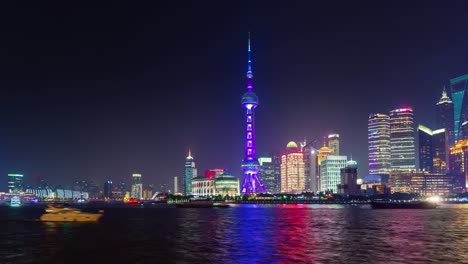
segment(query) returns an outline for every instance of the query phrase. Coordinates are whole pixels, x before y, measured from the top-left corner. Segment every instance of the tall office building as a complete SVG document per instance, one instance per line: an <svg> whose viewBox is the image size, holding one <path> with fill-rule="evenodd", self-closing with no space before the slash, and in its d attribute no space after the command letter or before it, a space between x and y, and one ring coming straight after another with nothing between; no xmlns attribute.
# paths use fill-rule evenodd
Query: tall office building
<svg viewBox="0 0 468 264"><path fill-rule="evenodd" d="M182 191L185 196L191 195L192 193L192 179L196 177L197 177L197 170L194 159L191 154L191 153L190 149L186 158L185 163L185 169L183 178L182 183Z"/></svg>
<svg viewBox="0 0 468 264"><path fill-rule="evenodd" d="M274 172L273 171L275 181L275 185L273 190L268 190L269 192L274 193L280 193L281 191L281 156L276 153L274 153L270 156L272 156L272 160L273 164Z"/></svg>
<svg viewBox="0 0 468 264"><path fill-rule="evenodd" d="M389 174L390 172L391 165L390 161L391 157L390 134L390 116L383 114L377 113L369 115L368 124L368 137L369 165L369 174Z"/></svg>
<svg viewBox="0 0 468 264"><path fill-rule="evenodd" d="M432 173L437 173L444 174L447 172L448 154L446 151L446 143L448 139L448 134L444 128L436 130L432 130L422 125L418 125L419 157L419 169Z"/></svg>
<svg viewBox="0 0 468 264"><path fill-rule="evenodd" d="M391 170L407 171L415 169L415 141L413 117L413 110L409 108L404 108L400 109L397 109L390 111L390 131L391 153Z"/></svg>
<svg viewBox="0 0 468 264"><path fill-rule="evenodd" d="M139 199L142 199L143 197L143 190L142 179L142 175L140 174L135 173L133 174L132 175L132 184L131 193L131 197Z"/></svg>
<svg viewBox="0 0 468 264"><path fill-rule="evenodd" d="M343 194L347 194L358 195L361 193L360 189L360 185L357 184L358 170L358 165L357 161L351 160L346 163L346 167L341 169L340 171L340 175L341 179L340 184L338 184L338 192Z"/></svg>
<svg viewBox="0 0 468 264"><path fill-rule="evenodd" d="M251 56L250 37L249 33L248 46L248 69L246 77L247 77L247 90L243 95L241 99L241 104L245 111L245 134L244 157L241 167L243 171L244 179L241 190L241 193L246 195L254 193L268 192L260 179L258 175L259 169L259 163L256 157L255 128L254 115L255 109L259 103L258 97L253 91L253 77Z"/></svg>
<svg viewBox="0 0 468 264"><path fill-rule="evenodd" d="M468 138L468 121L465 121L461 124L460 129L460 140L467 140Z"/></svg>
<svg viewBox="0 0 468 264"><path fill-rule="evenodd" d="M341 184L341 169L346 167L347 160L347 156L336 156L328 156L324 157L321 161L320 170L320 185L321 183L320 190L322 192L327 192L338 193L338 185Z"/></svg>
<svg viewBox="0 0 468 264"><path fill-rule="evenodd" d="M468 74L451 79L450 82L452 99L454 107L454 130L455 142L461 139L460 127L463 122L468 121Z"/></svg>
<svg viewBox="0 0 468 264"><path fill-rule="evenodd" d="M458 185L465 189L468 189L468 140L459 140L450 150L450 173L455 176L459 179Z"/></svg>
<svg viewBox="0 0 468 264"><path fill-rule="evenodd" d="M274 166L272 157L259 157L258 159L260 166L259 175L265 187L270 193L274 193L276 186L274 171Z"/></svg>
<svg viewBox="0 0 468 264"><path fill-rule="evenodd" d="M448 136L447 144L446 148L446 152L448 152L449 148L455 144L454 127L454 105L451 99L447 95L446 88L445 90L445 86L442 93L442 96L436 105L436 128L440 129L442 128L446 129Z"/></svg>
<svg viewBox="0 0 468 264"><path fill-rule="evenodd" d="M23 175L21 174L17 174L11 173L7 175L8 177L8 189L9 193L19 193L23 191Z"/></svg>
<svg viewBox="0 0 468 264"><path fill-rule="evenodd" d="M307 191L315 193L318 192L318 161L317 163L318 155L318 150L313 147L311 143L304 145L303 150L305 166L306 189L306 191Z"/></svg>
<svg viewBox="0 0 468 264"><path fill-rule="evenodd" d="M176 176L174 176L174 193L178 193L179 192L178 183L178 177Z"/></svg>
<svg viewBox="0 0 468 264"><path fill-rule="evenodd" d="M111 180L107 180L106 182L105 180L104 187L104 198L112 198L112 188L113 190L112 185L113 185Z"/></svg>
<svg viewBox="0 0 468 264"><path fill-rule="evenodd" d="M292 141L287 144L287 152L281 156L281 193L301 193L305 191L305 177L304 168L305 164L304 162L303 153L299 150L298 145Z"/></svg>
<svg viewBox="0 0 468 264"><path fill-rule="evenodd" d="M422 125L418 125L419 153L419 169L424 171L431 172L433 171L433 153L432 134L432 130Z"/></svg>
<svg viewBox="0 0 468 264"><path fill-rule="evenodd" d="M340 154L340 153L339 134L335 134L337 133L333 134L329 134L327 137L327 144L330 149L332 149L332 155L339 156Z"/></svg>

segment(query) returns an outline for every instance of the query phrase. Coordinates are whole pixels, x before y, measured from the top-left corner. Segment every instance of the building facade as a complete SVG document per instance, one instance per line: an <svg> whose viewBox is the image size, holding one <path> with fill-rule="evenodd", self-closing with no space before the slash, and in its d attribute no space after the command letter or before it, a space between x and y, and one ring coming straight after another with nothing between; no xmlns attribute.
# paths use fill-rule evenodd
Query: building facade
<svg viewBox="0 0 468 264"><path fill-rule="evenodd" d="M468 140L462 140L457 142L450 150L450 173L458 177L459 181L459 185L464 189L468 189Z"/></svg>
<svg viewBox="0 0 468 264"><path fill-rule="evenodd" d="M203 197L222 195L222 196L226 195L231 196L236 196L240 195L239 186L239 179L231 175L226 174L222 174L217 177L213 178L197 177L192 180L192 189L193 195Z"/></svg>
<svg viewBox="0 0 468 264"><path fill-rule="evenodd" d="M433 170L433 148L432 139L433 131L428 128L422 125L418 125L418 131L419 147L418 145L419 153L419 167L420 169L428 172L432 172Z"/></svg>
<svg viewBox="0 0 468 264"><path fill-rule="evenodd" d="M451 79L450 80L451 93L454 109L454 132L455 142L461 139L460 127L463 122L468 121L468 74L461 76Z"/></svg>
<svg viewBox="0 0 468 264"><path fill-rule="evenodd" d="M391 156L390 133L390 116L383 114L377 113L369 115L368 124L368 141L369 163L369 174L389 174L391 167Z"/></svg>
<svg viewBox="0 0 468 264"><path fill-rule="evenodd" d="M182 181L182 189L183 195L187 196L192 194L192 179L196 177L197 177L197 170L194 159L191 154L191 153L190 149L186 158L185 162L185 166L184 175Z"/></svg>
<svg viewBox="0 0 468 264"><path fill-rule="evenodd" d="M454 127L454 105L452 101L448 96L444 86L441 99L436 103L436 129L440 129L444 128L447 132L446 153L448 153L449 148L453 146L455 142Z"/></svg>
<svg viewBox="0 0 468 264"><path fill-rule="evenodd" d="M304 160L305 164L306 191L316 193L319 191L318 184L319 179L318 174L318 150L313 147L311 143L308 144L303 147Z"/></svg>
<svg viewBox="0 0 468 264"><path fill-rule="evenodd" d="M142 179L142 175L138 173L134 173L133 175L132 173L132 180L131 197L133 198L142 199L143 197L143 188Z"/></svg>
<svg viewBox="0 0 468 264"><path fill-rule="evenodd" d="M11 173L7 175L8 179L8 189L9 193L18 193L23 192L23 174L21 174Z"/></svg>
<svg viewBox="0 0 468 264"><path fill-rule="evenodd" d="M416 193L420 195L428 196L439 195L445 195L454 191L454 177L450 175L440 174L436 174L424 171L413 171L411 172L391 172L388 184L390 188L392 193L398 192L403 193Z"/></svg>
<svg viewBox="0 0 468 264"><path fill-rule="evenodd" d="M104 191L103 189L104 198L110 199L113 198L113 194L112 189L113 191L113 185L111 180L108 180L104 182Z"/></svg>
<svg viewBox="0 0 468 264"><path fill-rule="evenodd" d="M303 153L299 150L298 145L292 141L287 144L287 152L281 156L281 193L301 193L305 191L305 175L304 168L305 166Z"/></svg>
<svg viewBox="0 0 468 264"><path fill-rule="evenodd" d="M413 115L413 110L409 108L402 108L390 111L390 135L391 157L391 170L400 171L409 171L415 169L415 141Z"/></svg>
<svg viewBox="0 0 468 264"><path fill-rule="evenodd" d="M329 134L327 137L327 143L328 147L332 150L332 155L339 156L340 154L340 139L339 134L335 134Z"/></svg>
<svg viewBox="0 0 468 264"><path fill-rule="evenodd" d="M260 166L259 174L265 187L270 193L275 193L273 192L277 189L276 186L276 181L274 171L274 165L272 157L259 157L258 159Z"/></svg>
<svg viewBox="0 0 468 264"><path fill-rule="evenodd" d="M357 195L361 194L361 187L358 183L357 185L358 175L358 163L355 161L351 160L346 163L346 167L340 170L340 174L341 180L337 187L339 193L343 194L352 195Z"/></svg>
<svg viewBox="0 0 468 264"><path fill-rule="evenodd" d="M179 187L178 181L178 177L176 176L174 176L174 193L179 193L179 189L178 185Z"/></svg>
<svg viewBox="0 0 468 264"><path fill-rule="evenodd" d="M337 193L338 189L337 187L341 182L341 169L346 167L347 160L347 156L326 156L321 160L320 171L320 185L321 183L320 190L322 192L326 192Z"/></svg>

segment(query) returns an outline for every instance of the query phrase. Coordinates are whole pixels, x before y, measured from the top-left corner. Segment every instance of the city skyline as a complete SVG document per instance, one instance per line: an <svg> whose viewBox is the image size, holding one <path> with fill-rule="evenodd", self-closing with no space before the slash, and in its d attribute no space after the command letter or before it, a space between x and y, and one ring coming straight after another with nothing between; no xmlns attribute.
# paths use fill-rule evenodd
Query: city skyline
<svg viewBox="0 0 468 264"><path fill-rule="evenodd" d="M280 8L276 6L265 8L261 3L252 3L246 13L242 6L230 5L236 17L214 12L218 8L205 4L197 5L176 23L166 27L160 24L154 13L166 17L176 12L176 6L156 4L142 15L130 9L127 18L111 14L101 18L100 10L76 10L65 17L57 6L51 10L38 6L15 15L2 45L5 54L1 82L4 102L0 111L4 126L0 134L0 175L11 173L23 174L26 182L33 184L37 176L43 176L52 183L70 183L77 178L89 178L100 184L107 179L117 180L138 171L144 176L144 183L172 183L174 176L182 177L181 164L189 147L196 155L198 168L224 167L242 180L240 164L243 140L242 113L237 102L244 90L245 55L245 37L250 30L255 44L256 72L256 93L262 101L257 124L257 156L264 156L273 151L279 151L289 141L303 138L320 139L331 132L340 134L340 152L352 155L360 164L359 172L367 172L367 117L375 111L387 113L392 109L410 106L414 109L415 125L423 124L436 129L434 104L439 100L442 85L450 87L449 80L468 73L468 64L461 54L468 43L463 25L461 11L444 6L418 6L418 13L409 15L402 10L380 15L385 6L368 7L360 10L361 15L335 14L332 6L314 6L314 16L294 5ZM60 24L53 19L42 19L43 15L64 20ZM120 28L119 19L131 25L127 28ZM286 19L275 19L279 9ZM0 180L0 189L7 189L6 183ZM78 23L80 17L89 17L87 21ZM369 24L368 19L375 19L379 23ZM395 41L404 37L405 42ZM220 21L216 26L211 21Z"/></svg>

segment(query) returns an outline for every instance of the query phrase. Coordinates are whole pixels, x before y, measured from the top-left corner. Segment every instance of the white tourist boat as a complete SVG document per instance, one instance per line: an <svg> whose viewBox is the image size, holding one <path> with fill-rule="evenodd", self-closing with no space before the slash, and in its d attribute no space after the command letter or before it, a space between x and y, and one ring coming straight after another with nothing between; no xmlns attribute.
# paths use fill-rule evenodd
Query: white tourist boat
<svg viewBox="0 0 468 264"><path fill-rule="evenodd" d="M46 211L40 218L40 221L63 222L95 222L99 220L102 216L102 212L98 213L91 213L83 212L79 209L67 207L57 207L50 205L46 209Z"/></svg>

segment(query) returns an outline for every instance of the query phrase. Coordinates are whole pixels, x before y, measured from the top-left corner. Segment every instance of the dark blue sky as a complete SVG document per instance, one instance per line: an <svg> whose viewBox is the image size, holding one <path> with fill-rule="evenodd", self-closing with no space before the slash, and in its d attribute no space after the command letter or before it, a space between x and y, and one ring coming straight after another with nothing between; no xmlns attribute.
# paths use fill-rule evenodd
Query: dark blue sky
<svg viewBox="0 0 468 264"><path fill-rule="evenodd" d="M257 109L257 154L266 153L283 148L289 140L322 138L325 133L336 131L341 135L342 152L359 161L362 172L367 173L367 117L370 112L385 112L404 105L414 107L417 123L434 124L434 105L440 96L442 86L450 78L468 72L466 12L468 5L463 1L440 2L438 6L422 1L394 1L386 3L345 1L323 5L309 1L232 1L205 1L162 3L115 3L80 5L74 3L36 4L2 3L2 40L0 44L0 121L0 174L5 176L0 189L5 189L7 172L23 172L28 180L41 174L54 183L69 184L74 177L89 177L100 183L107 178L116 180L138 171L142 173L144 183L172 182L173 176L182 174L187 149L192 148L200 172L213 167L227 167L239 177L242 157L243 114L239 99L245 90L246 52L247 32L252 31L254 86L261 103Z"/></svg>

